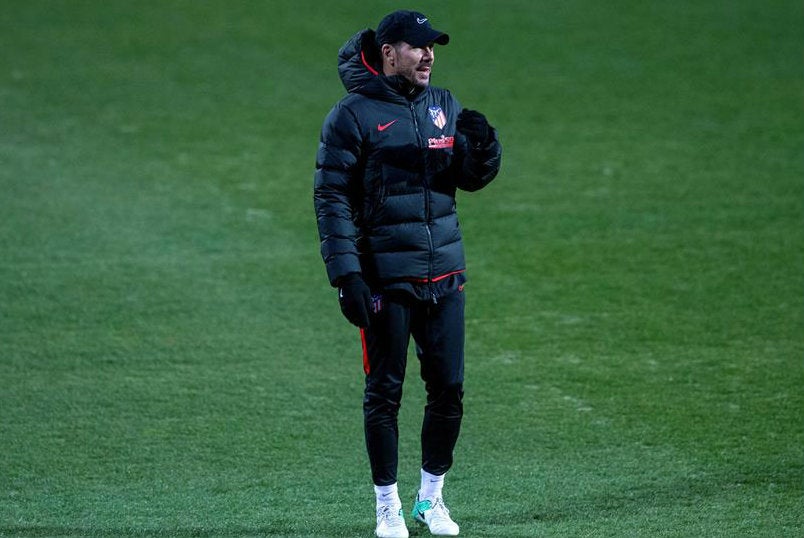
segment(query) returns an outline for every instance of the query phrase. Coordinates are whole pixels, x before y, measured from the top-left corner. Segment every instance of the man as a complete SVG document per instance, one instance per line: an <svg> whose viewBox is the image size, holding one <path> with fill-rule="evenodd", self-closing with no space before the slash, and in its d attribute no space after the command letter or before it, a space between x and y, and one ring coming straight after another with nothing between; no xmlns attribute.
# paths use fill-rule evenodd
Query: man
<svg viewBox="0 0 804 538"><path fill-rule="evenodd" d="M377 505L376 536L383 538L409 537L397 488L398 411L400 407L409 340L413 336L428 397L421 432L421 484L413 508L413 518L427 525L433 535L458 536L459 528L450 516L442 497L444 476L451 466L463 412L465 260L455 205L456 188L473 192L487 185L497 175L502 155L496 133L481 113L463 109L449 91L429 85L435 58L434 44L447 45L450 36L432 28L425 14L398 10L383 18L376 31L360 31L339 50L339 73L349 93L330 112L323 125L316 167L314 197L322 253L331 285L338 288L340 306L345 317L360 329L365 374L364 413L365 435Z"/></svg>

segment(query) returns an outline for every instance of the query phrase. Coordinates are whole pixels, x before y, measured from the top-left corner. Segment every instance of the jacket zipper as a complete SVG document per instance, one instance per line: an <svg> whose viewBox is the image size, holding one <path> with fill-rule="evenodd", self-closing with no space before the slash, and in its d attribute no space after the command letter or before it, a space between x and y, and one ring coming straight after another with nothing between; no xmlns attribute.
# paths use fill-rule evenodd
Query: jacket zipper
<svg viewBox="0 0 804 538"><path fill-rule="evenodd" d="M422 178L424 190L425 214L425 227L427 235L428 245L429 250L428 257L428 272L427 281L431 299L434 304L438 303L433 287L432 275L433 271L434 247L430 223L431 214L430 213L430 191L426 173L426 160L422 166ZM410 107L418 143L420 150L423 150L422 137L420 131L414 103L410 103Z"/></svg>

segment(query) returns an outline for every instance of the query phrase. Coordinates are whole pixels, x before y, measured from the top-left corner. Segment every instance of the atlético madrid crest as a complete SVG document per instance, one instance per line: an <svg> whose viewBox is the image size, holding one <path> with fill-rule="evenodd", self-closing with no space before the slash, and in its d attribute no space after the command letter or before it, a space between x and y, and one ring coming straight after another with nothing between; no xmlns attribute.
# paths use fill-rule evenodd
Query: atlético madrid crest
<svg viewBox="0 0 804 538"><path fill-rule="evenodd" d="M431 119L435 126L443 130L446 124L446 118L444 112L439 105L428 107L428 111Z"/></svg>

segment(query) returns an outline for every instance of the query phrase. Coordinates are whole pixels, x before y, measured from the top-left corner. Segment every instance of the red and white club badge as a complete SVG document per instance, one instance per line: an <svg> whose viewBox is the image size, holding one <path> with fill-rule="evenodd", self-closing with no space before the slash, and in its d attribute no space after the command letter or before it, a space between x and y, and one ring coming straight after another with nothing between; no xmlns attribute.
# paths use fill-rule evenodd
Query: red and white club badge
<svg viewBox="0 0 804 538"><path fill-rule="evenodd" d="M431 119L435 126L443 130L446 124L446 117L443 111L439 105L428 107L428 111Z"/></svg>

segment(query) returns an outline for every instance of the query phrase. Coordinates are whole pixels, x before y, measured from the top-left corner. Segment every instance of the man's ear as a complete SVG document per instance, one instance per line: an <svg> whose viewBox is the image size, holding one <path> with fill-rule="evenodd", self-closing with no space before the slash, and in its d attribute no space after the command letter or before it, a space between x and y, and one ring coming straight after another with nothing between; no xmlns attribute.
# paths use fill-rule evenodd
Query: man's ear
<svg viewBox="0 0 804 538"><path fill-rule="evenodd" d="M395 48L391 45L386 43L382 45L381 52L382 57L383 61L387 61L389 65L394 66L395 62L395 57L396 53Z"/></svg>

